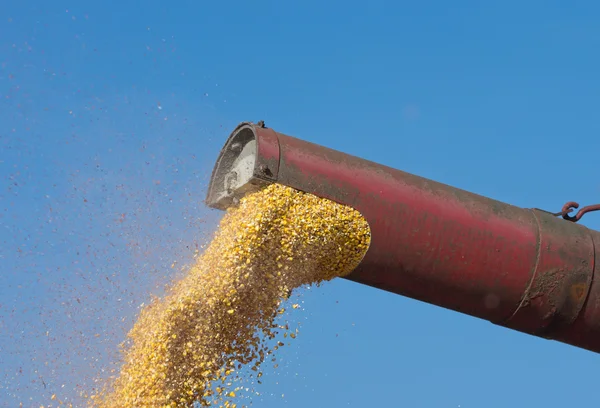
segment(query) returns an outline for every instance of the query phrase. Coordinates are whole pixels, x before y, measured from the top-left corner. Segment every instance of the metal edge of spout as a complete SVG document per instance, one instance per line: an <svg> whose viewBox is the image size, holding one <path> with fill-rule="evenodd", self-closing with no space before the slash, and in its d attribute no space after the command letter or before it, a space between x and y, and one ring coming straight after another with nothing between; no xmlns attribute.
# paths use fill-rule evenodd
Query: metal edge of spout
<svg viewBox="0 0 600 408"><path fill-rule="evenodd" d="M279 163L279 144L276 132L266 128L262 122L255 124L251 122L243 122L236 127L227 140L218 157L213 169L205 202L208 207L221 210L237 205L242 197L276 181Z"/></svg>

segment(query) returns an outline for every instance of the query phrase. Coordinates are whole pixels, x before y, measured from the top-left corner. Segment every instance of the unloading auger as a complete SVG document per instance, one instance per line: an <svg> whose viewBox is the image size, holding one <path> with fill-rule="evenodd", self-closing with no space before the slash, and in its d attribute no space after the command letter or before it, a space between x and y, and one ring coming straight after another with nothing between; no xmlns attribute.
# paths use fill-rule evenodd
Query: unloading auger
<svg viewBox="0 0 600 408"><path fill-rule="evenodd" d="M372 235L370 247L361 263L346 279L487 320L495 324L533 335L566 343L600 353L600 268L594 261L600 256L600 233L575 223L587 212L599 210L600 206L583 207L574 217L569 214L579 205L570 201L557 213L517 207L279 133L260 123L241 123L230 136L220 154L213 171L206 202L208 206L223 210L236 203L241 197L270 183L278 183L350 206L361 212L369 223Z"/></svg>

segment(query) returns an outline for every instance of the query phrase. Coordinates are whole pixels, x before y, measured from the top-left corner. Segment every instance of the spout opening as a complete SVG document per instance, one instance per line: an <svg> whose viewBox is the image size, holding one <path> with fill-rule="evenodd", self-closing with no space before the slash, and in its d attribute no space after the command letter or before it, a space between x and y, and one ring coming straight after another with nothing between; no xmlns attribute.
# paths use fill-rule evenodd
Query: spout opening
<svg viewBox="0 0 600 408"><path fill-rule="evenodd" d="M257 171L257 159L258 153L257 138L251 125L242 125L233 132L222 149L214 167L207 194L206 205L212 208L223 210L238 204L240 199L247 194L257 191L269 183L269 182L260 177Z"/></svg>

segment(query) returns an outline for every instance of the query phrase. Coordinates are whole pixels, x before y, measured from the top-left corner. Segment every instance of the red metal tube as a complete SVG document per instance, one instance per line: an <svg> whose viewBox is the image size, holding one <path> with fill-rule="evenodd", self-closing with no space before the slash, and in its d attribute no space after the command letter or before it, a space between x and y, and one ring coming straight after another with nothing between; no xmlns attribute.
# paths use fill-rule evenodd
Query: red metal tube
<svg viewBox="0 0 600 408"><path fill-rule="evenodd" d="M373 239L364 260L348 279L473 316L529 334L559 341L600 353L600 269L595 264L600 233L541 211L516 207L288 136L255 124L243 123L233 132L216 165L207 199L208 206L223 209L235 201L236 186L219 196L219 183L236 156L229 151L239 151L249 141L253 140L251 170L252 176L247 186L276 182L350 206L360 211L370 224Z"/></svg>

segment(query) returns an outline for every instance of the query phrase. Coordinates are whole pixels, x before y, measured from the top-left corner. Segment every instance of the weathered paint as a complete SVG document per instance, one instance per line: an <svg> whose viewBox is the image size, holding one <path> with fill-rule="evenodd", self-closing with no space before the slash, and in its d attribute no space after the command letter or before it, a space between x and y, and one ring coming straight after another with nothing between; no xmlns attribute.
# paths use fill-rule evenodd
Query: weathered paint
<svg viewBox="0 0 600 408"><path fill-rule="evenodd" d="M259 162L277 170L270 180L351 206L361 212L370 224L372 235L371 245L363 261L347 279L484 319L519 331L600 352L600 269L595 266L596 244L600 242L600 233L541 211L520 208L455 188L247 123L242 126L253 131L258 141L269 147L259 151ZM262 171L257 163L256 176Z"/></svg>

